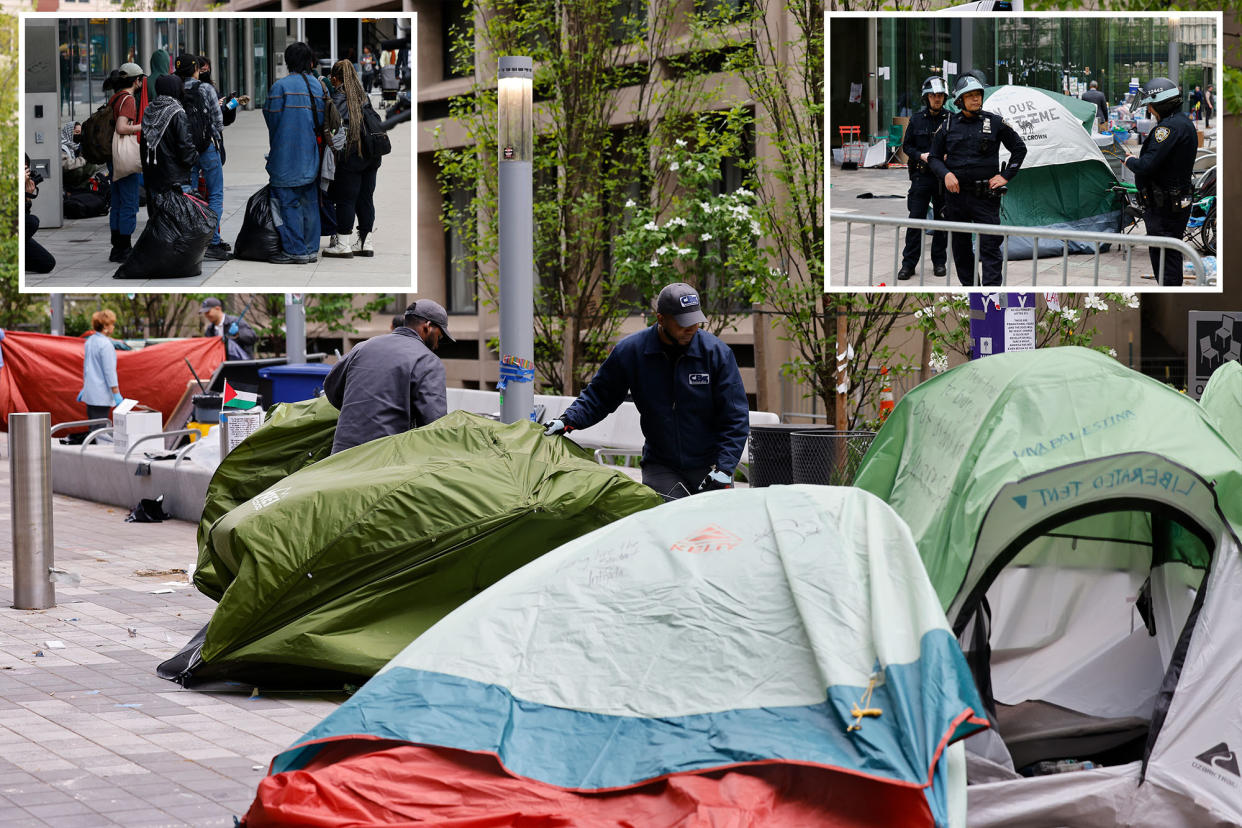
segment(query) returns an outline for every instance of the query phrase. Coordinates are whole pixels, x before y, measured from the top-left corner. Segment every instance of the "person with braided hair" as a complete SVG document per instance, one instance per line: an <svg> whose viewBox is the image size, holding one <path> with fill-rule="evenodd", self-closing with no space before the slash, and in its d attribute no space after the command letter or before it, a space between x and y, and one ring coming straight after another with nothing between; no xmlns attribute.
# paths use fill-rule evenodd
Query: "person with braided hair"
<svg viewBox="0 0 1242 828"><path fill-rule="evenodd" d="M373 236L375 216L374 193L381 156L369 157L364 139L365 111L372 107L350 60L339 60L331 69L329 78L333 87L332 97L346 130L345 146L338 152L333 192L336 210L337 232L331 236L330 245L322 251L325 257L351 258L355 255L369 257L374 255ZM358 224L357 235L353 236L355 216Z"/></svg>

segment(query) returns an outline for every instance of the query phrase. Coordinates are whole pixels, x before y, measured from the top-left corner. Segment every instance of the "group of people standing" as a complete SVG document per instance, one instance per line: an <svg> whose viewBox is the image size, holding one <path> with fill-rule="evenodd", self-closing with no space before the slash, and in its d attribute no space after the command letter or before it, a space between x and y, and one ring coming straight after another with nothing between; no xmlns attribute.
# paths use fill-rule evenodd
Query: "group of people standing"
<svg viewBox="0 0 1242 828"><path fill-rule="evenodd" d="M303 264L317 261L323 236L329 238L321 254L339 258L374 256L375 190L378 170L390 145L352 60L337 61L325 79L314 73L315 59L310 46L296 41L284 50L289 74L273 83L263 109L269 140L266 165L270 185L272 214L282 250L267 261L274 264ZM248 100L245 96L221 96L212 81L209 58L181 53L173 62L162 48L152 55L149 76L137 63L127 62L111 73L104 83L110 132L101 138L110 185L110 262L124 263L131 255L141 197L145 190L149 214L156 202L153 193L174 191L203 196L216 224L203 258L224 261L232 257L231 245L220 237L226 155L224 131ZM89 121L64 130L74 158L92 133ZM363 72L372 78L380 69L369 53L362 60ZM46 273L43 260L36 256L32 263Z"/></svg>
<svg viewBox="0 0 1242 828"><path fill-rule="evenodd" d="M1001 197L1028 155L1024 140L1000 115L983 110L984 83L976 73L968 72L957 79L951 96L957 111L950 114L944 107L949 96L946 83L939 75L926 78L922 88L923 109L911 116L903 142L910 180L907 202L911 219L925 219L930 207L936 220L999 225ZM1134 175L1144 207L1144 222L1147 234L1181 239L1189 218L1192 191L1191 178L1198 142L1196 128L1181 110L1182 96L1178 86L1167 78L1154 78L1142 88L1135 103L1157 121L1145 139L1139 154L1126 157L1124 164ZM975 284L972 233L933 231L931 258L935 277L947 277L947 248L951 245L959 282L966 287ZM982 286L1000 286L1003 278L1001 236L980 234L978 243ZM1149 249L1154 275L1165 285L1182 285L1182 255L1174 250ZM922 254L922 229L908 228L897 280L904 281L913 277ZM1094 83L1083 97L1105 113L1106 102ZM1002 169L999 158L1002 146L1009 151L1009 159Z"/></svg>

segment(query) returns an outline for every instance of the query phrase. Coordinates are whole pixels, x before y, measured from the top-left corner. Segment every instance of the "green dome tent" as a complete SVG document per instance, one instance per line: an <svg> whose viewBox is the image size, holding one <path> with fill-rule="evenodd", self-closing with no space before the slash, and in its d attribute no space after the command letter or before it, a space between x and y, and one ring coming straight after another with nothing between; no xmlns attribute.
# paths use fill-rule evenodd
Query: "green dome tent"
<svg viewBox="0 0 1242 828"><path fill-rule="evenodd" d="M1237 361L1227 361L1222 364L1212 373L1200 399L1200 404L1215 420L1222 433L1238 451L1242 454L1242 364Z"/></svg>
<svg viewBox="0 0 1242 828"><path fill-rule="evenodd" d="M215 686L232 681L274 687L330 687L367 678L432 624L471 596L552 548L621 517L662 503L658 494L614 469L599 464L569 440L544 438L541 427L527 421L506 425L457 410L427 426L353 447L280 477L212 522L200 557L211 564L209 584L223 589L210 623L177 656L160 666L159 675L192 686ZM312 405L303 422L303 437L325 425ZM280 421L260 428L252 437L279 432ZM254 455L241 458L245 467L256 461Z"/></svg>
<svg viewBox="0 0 1242 828"><path fill-rule="evenodd" d="M1119 229L1119 209L1110 188L1118 182L1091 133L1098 112L1094 104L1039 88L1007 85L985 88L985 109L1000 115L1023 137L1028 152L1019 174L1015 176L1001 202L1001 225L1032 226L1088 231L1115 232ZM1032 238L1009 237L1007 258L1015 260L1031 258ZM1065 243L1043 238L1039 242L1039 256L1060 256ZM1092 252L1093 246L1079 242L1069 242L1069 253ZM1005 164L1010 154L1001 146L1001 165Z"/></svg>
<svg viewBox="0 0 1242 828"><path fill-rule="evenodd" d="M944 373L908 392L877 434L855 483L886 500L908 524L949 621L966 651L985 703L992 699L1000 744L969 740L971 825L1119 824L1204 825L1242 824L1242 784L1219 783L1219 768L1237 774L1236 749L1242 748L1242 722L1236 715L1236 699L1242 697L1242 655L1233 644L1242 624L1237 602L1242 592L1239 529L1242 525L1242 460L1198 403L1091 350L1066 347L989 356ZM1048 777L1025 779L1013 769L1061 759L1089 759L1099 767Z"/></svg>
<svg viewBox="0 0 1242 828"><path fill-rule="evenodd" d="M193 580L197 589L218 602L235 573L217 569L218 559L213 555L209 537L211 528L218 519L290 474L330 455L339 412L322 396L311 400L280 404L269 410L263 426L250 435L223 459L210 481L198 530L199 555Z"/></svg>

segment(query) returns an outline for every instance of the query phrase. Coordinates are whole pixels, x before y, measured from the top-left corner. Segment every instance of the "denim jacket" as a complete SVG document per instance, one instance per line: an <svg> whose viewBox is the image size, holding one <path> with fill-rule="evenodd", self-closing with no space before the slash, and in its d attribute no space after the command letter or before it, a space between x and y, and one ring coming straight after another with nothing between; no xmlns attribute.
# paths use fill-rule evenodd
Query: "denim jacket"
<svg viewBox="0 0 1242 828"><path fill-rule="evenodd" d="M314 182L319 172L320 156L315 130L316 115L320 124L324 124L326 97L319 80L309 75L291 74L273 84L264 106L264 116L268 127L270 150L266 166L271 185L277 187L300 187ZM310 93L314 93L314 114L311 109L312 100L308 91L308 80Z"/></svg>

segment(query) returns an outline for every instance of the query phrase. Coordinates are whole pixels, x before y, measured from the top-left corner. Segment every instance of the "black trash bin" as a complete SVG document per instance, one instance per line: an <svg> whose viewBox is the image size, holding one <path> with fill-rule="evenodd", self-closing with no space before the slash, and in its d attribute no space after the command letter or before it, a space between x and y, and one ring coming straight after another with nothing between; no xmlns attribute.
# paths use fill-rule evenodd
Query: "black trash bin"
<svg viewBox="0 0 1242 828"><path fill-rule="evenodd" d="M794 483L790 443L792 434L802 431L816 431L831 432L833 428L826 426L818 427L806 424L771 424L750 426L750 467L749 482L751 487L759 487Z"/></svg>
<svg viewBox="0 0 1242 828"><path fill-rule="evenodd" d="M792 482L844 486L852 485L855 474L875 435L872 431L850 431L842 432L826 429L796 431L790 435Z"/></svg>

